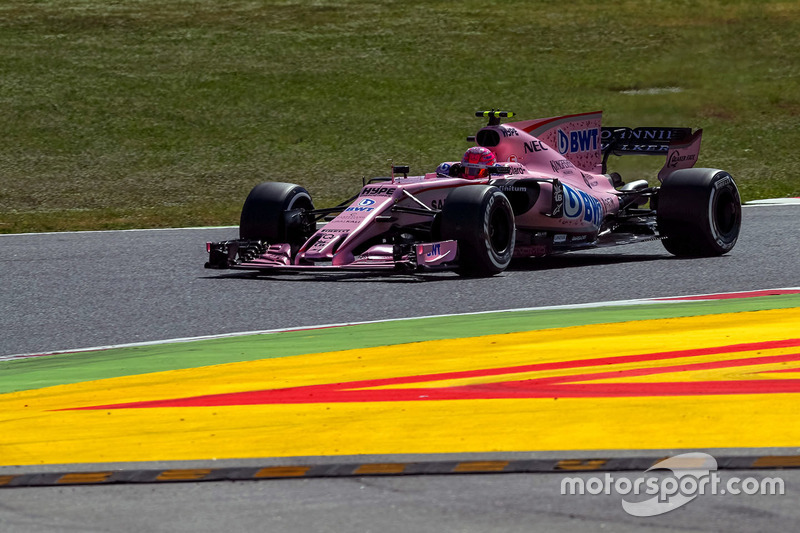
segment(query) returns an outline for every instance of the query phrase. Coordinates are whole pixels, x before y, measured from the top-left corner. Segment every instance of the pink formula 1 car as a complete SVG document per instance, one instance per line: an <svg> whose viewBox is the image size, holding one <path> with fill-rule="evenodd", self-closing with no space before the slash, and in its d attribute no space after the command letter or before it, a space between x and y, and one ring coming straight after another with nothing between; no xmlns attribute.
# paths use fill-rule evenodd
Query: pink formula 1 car
<svg viewBox="0 0 800 533"><path fill-rule="evenodd" d="M240 218L240 239L207 244L208 268L262 270L388 270L404 272L452 269L469 276L490 276L504 271L514 257L535 257L582 249L660 239L669 252L678 256L711 256L723 254L734 248L740 230L741 208L738 190L731 175L721 170L692 168L697 160L702 130L657 127L627 128L601 128L601 112L517 122L500 123L514 113L492 111L476 113L490 122L469 139L475 143L459 161L441 163L435 172L408 177L408 167L393 167L392 177L370 179L356 196L333 208L315 209L309 192L299 185L271 182L256 185L245 201ZM661 155L667 162L658 175L661 185L655 188L642 179L625 184L618 174L606 172L609 155Z"/></svg>

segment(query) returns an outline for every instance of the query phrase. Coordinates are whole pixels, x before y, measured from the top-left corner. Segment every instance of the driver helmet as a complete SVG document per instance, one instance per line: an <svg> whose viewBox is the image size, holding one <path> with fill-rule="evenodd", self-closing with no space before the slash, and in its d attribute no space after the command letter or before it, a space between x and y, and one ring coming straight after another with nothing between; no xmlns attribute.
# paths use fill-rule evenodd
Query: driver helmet
<svg viewBox="0 0 800 533"><path fill-rule="evenodd" d="M468 149L465 153L461 162L463 177L470 179L478 179L488 176L488 167L496 165L496 156L492 151L484 147L479 147L475 146Z"/></svg>

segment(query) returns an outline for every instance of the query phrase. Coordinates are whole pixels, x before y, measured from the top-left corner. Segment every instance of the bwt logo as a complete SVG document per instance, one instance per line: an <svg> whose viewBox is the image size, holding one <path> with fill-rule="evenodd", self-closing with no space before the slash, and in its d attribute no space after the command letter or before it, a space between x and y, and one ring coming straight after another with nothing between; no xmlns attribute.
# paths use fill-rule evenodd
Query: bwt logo
<svg viewBox="0 0 800 533"><path fill-rule="evenodd" d="M590 223L594 226L599 226L603 218L603 208L601 203L597 199L582 191L575 190L564 185L564 194L565 198L564 205L564 215L568 218L578 219L581 218L586 222Z"/></svg>
<svg viewBox="0 0 800 533"><path fill-rule="evenodd" d="M576 153L597 150L599 145L599 128L589 128L591 129L578 130L572 131L568 134L559 129L558 132L558 150L560 154L564 155L568 153Z"/></svg>

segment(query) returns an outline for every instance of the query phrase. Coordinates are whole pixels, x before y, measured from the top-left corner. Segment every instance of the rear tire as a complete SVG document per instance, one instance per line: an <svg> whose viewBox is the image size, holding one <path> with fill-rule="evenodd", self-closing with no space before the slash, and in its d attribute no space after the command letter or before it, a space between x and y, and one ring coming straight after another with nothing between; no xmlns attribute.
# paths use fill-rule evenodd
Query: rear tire
<svg viewBox="0 0 800 533"><path fill-rule="evenodd" d="M440 217L440 233L443 239L458 241L459 273L468 276L491 276L506 270L513 255L515 236L515 225L512 207L505 195L496 187L481 185L470 185L457 188L450 192L444 204Z"/></svg>
<svg viewBox="0 0 800 533"><path fill-rule="evenodd" d="M314 210L311 196L305 188L293 184L273 182L266 182L258 185L251 190L243 205L240 220L240 239L265 241L270 244L281 243L289 243L295 246L303 243L309 236L308 222L303 215L307 211Z"/></svg>
<svg viewBox="0 0 800 533"><path fill-rule="evenodd" d="M668 252L680 257L706 257L722 255L732 250L738 239L741 222L741 203L738 189L731 175L724 171L713 169L682 169L670 174L664 181L658 193L657 206L657 222L659 234L665 238L661 241Z"/></svg>

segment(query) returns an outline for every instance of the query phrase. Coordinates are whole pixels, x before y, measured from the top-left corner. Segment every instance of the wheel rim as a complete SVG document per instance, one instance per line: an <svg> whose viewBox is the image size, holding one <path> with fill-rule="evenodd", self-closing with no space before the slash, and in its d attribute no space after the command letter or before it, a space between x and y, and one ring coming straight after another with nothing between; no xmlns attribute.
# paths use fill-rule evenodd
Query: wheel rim
<svg viewBox="0 0 800 533"><path fill-rule="evenodd" d="M733 194L729 191L723 191L717 201L715 209L715 219L718 230L721 235L728 235L734 231L738 218L738 211L736 202Z"/></svg>
<svg viewBox="0 0 800 533"><path fill-rule="evenodd" d="M511 233L511 225L506 212L500 208L495 208L491 215L489 229L489 238L493 251L498 254L504 253L508 247Z"/></svg>

